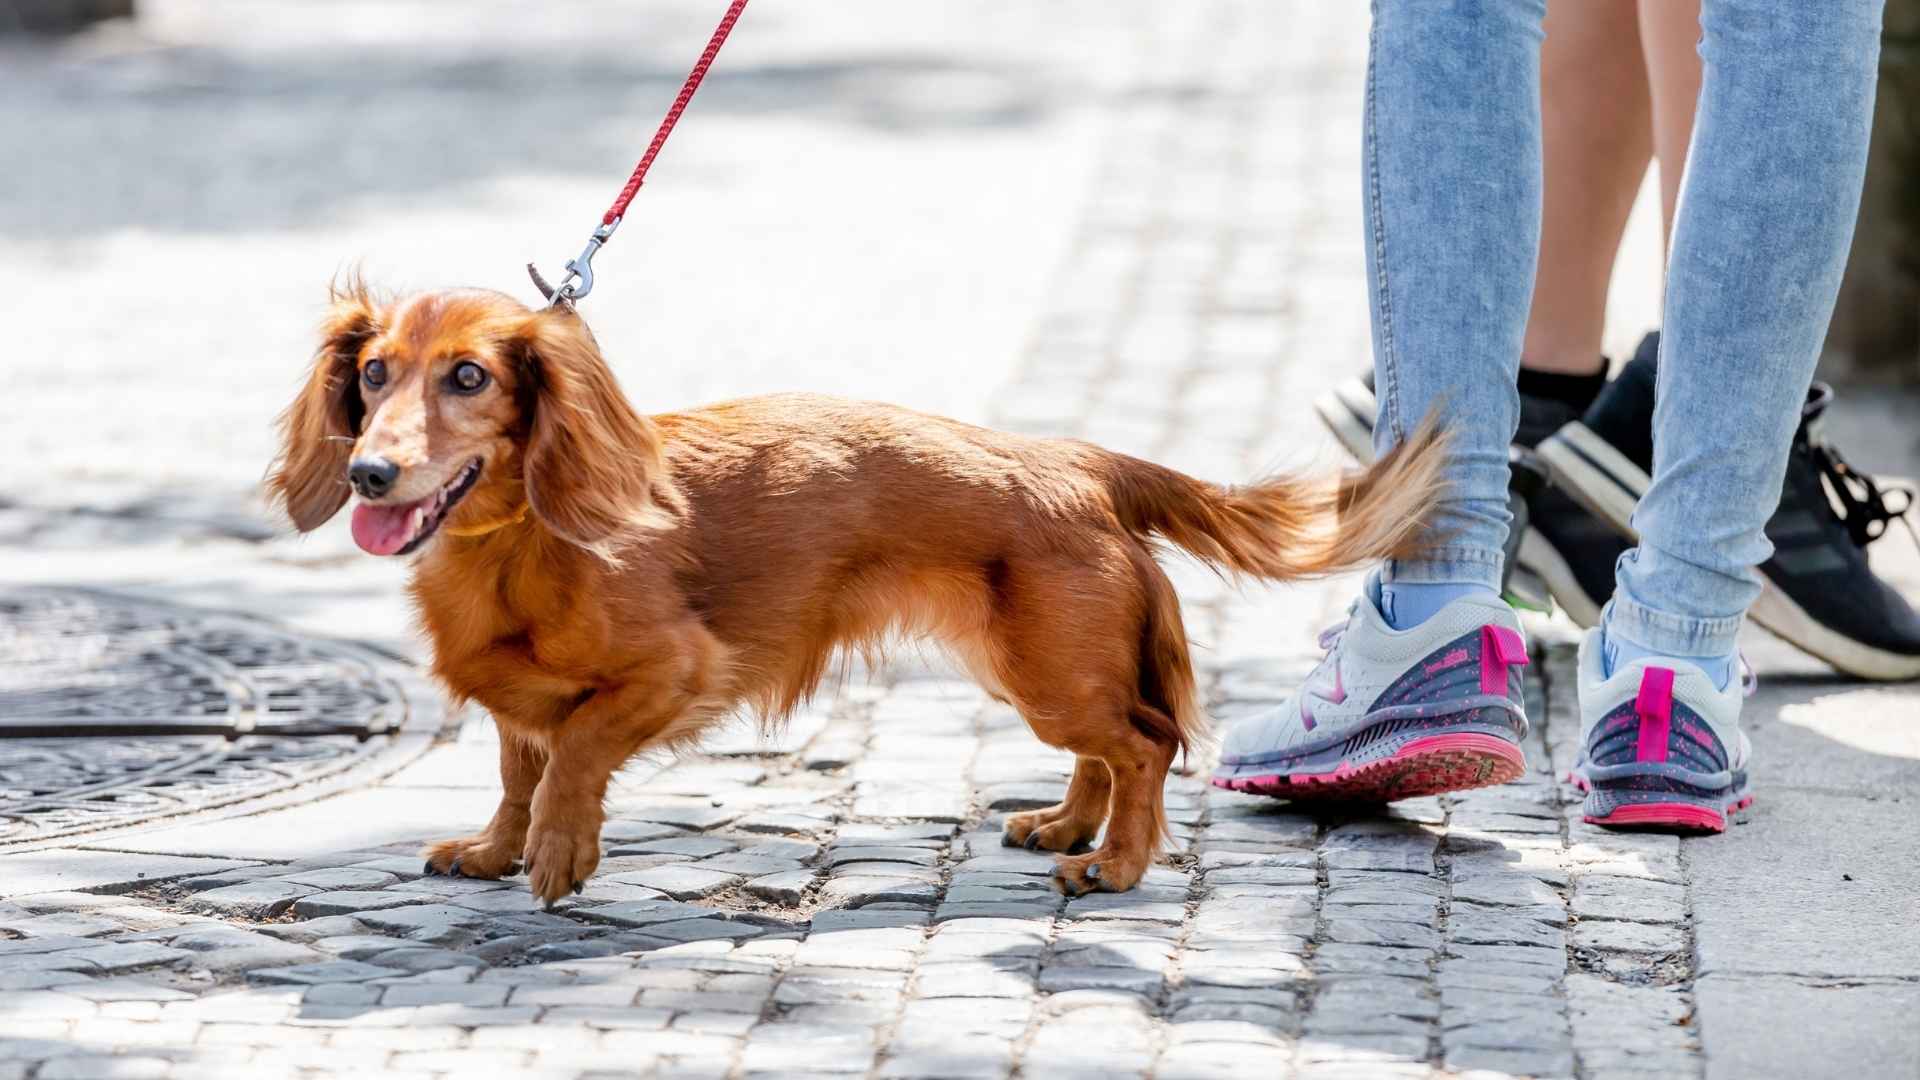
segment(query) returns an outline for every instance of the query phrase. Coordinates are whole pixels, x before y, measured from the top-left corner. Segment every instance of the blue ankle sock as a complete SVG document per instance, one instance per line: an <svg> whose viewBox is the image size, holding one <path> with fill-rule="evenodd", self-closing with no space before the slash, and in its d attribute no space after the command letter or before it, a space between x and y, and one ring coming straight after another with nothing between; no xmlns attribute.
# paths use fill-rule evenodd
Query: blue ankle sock
<svg viewBox="0 0 1920 1080"><path fill-rule="evenodd" d="M1638 660L1658 658L1683 661L1700 669L1712 679L1718 689L1725 690L1732 678L1737 653L1733 652L1718 657L1682 656L1658 653L1609 633L1604 635L1604 657L1607 677L1623 666Z"/></svg>
<svg viewBox="0 0 1920 1080"><path fill-rule="evenodd" d="M1397 630L1406 630L1418 626L1454 601L1469 596L1482 595L1497 599L1498 592L1485 584L1444 582L1440 583L1380 582L1377 607L1390 626Z"/></svg>

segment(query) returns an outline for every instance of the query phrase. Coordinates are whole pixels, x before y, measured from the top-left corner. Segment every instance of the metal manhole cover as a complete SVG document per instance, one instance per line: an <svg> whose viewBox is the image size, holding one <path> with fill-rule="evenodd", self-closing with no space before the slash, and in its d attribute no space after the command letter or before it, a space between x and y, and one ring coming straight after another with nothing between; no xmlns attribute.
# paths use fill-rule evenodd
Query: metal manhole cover
<svg viewBox="0 0 1920 1080"><path fill-rule="evenodd" d="M138 601L88 591L0 588L0 846L25 843L236 803L344 771L392 747L404 728L429 737L439 730L439 709L425 706L424 686L408 668L346 644L301 638L255 620Z"/></svg>
<svg viewBox="0 0 1920 1080"><path fill-rule="evenodd" d="M399 721L401 705L360 658L236 619L135 603L82 592L33 590L0 594L0 737L185 734L370 735L390 732Z"/></svg>

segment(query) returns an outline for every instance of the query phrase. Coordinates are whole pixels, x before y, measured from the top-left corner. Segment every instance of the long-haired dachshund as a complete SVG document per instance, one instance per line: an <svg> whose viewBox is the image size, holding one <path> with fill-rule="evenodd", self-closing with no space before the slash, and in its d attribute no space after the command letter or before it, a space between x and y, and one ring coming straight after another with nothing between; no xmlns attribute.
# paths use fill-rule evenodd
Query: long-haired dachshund
<svg viewBox="0 0 1920 1080"><path fill-rule="evenodd" d="M1322 575L1421 549L1424 512L1440 493L1443 446L1430 427L1361 474L1273 479L1243 488L1224 488L1085 443L1010 435L889 406L802 395L762 396L669 415L642 416L625 399L586 325L567 308L530 309L503 294L459 289L381 302L358 284L336 289L309 379L281 420L285 444L267 482L299 531L315 530L357 493L351 532L361 548L378 555L419 554L410 588L434 647L433 670L456 698L484 704L500 727L503 800L483 831L426 850L432 871L496 879L524 863L534 895L551 904L594 873L609 777L638 752L692 743L707 726L744 707L775 723L810 694L839 648L871 648L896 631L936 638L995 696L1014 705L1043 742L1077 755L1061 804L1008 818L1005 841L1068 853L1106 833L1097 850L1059 858L1056 882L1065 892L1129 889L1144 875L1165 833L1162 787L1175 754L1205 739L1176 592L1152 555L1156 536L1223 570L1275 581Z"/></svg>

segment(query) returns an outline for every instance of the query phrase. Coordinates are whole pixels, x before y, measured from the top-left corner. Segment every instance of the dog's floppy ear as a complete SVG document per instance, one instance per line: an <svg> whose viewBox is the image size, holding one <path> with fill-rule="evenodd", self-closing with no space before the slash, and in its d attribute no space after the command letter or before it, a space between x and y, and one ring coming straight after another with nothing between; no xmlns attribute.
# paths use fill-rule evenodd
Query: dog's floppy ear
<svg viewBox="0 0 1920 1080"><path fill-rule="evenodd" d="M525 398L533 412L524 465L527 499L534 514L554 533L614 563L621 538L637 530L663 525L667 519L652 494L663 465L661 443L654 425L630 406L586 325L571 311L550 308L533 314L522 327L517 339Z"/></svg>
<svg viewBox="0 0 1920 1080"><path fill-rule="evenodd" d="M268 475L267 486L273 500L283 506L298 531L307 532L319 527L339 511L351 493L345 476L354 441L364 418L357 366L359 349L375 331L375 307L364 285L356 280L332 289L332 307L321 329L321 341L304 387L279 419L283 445Z"/></svg>

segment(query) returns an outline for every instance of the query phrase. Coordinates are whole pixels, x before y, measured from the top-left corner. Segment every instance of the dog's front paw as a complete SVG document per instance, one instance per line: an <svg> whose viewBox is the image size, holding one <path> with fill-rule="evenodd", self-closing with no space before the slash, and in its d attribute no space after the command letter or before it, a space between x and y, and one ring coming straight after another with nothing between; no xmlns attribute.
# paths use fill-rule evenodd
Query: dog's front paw
<svg viewBox="0 0 1920 1080"><path fill-rule="evenodd" d="M1057 890L1070 897L1078 896L1095 891L1124 892L1134 887L1144 875L1152 859L1144 852L1124 852L1107 845L1089 854L1057 858L1052 883Z"/></svg>
<svg viewBox="0 0 1920 1080"><path fill-rule="evenodd" d="M600 861L599 829L597 820L592 826L544 827L537 821L529 834L525 850L525 866L530 888L535 898L550 909L567 894L580 892Z"/></svg>
<svg viewBox="0 0 1920 1080"><path fill-rule="evenodd" d="M424 869L427 874L458 876L492 880L518 872L520 855L519 846L505 843L489 832L440 842L429 846L423 853L426 860Z"/></svg>
<svg viewBox="0 0 1920 1080"><path fill-rule="evenodd" d="M1063 813L1061 806L1045 810L1015 814L1008 817L1002 835L1002 846L1057 852L1078 853L1087 851L1093 838L1098 835L1100 822L1083 823Z"/></svg>

